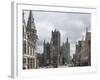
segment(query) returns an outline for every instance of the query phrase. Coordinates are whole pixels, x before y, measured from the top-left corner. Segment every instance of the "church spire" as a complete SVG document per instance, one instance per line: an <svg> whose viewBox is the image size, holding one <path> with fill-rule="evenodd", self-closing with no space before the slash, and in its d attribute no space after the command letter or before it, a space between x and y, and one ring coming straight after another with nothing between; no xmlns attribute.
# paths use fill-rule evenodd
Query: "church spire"
<svg viewBox="0 0 100 80"><path fill-rule="evenodd" d="M86 32L88 32L88 27L86 27Z"/></svg>
<svg viewBox="0 0 100 80"><path fill-rule="evenodd" d="M24 17L24 10L22 14L22 15L23 27L23 36L25 36L26 29L26 25Z"/></svg>
<svg viewBox="0 0 100 80"><path fill-rule="evenodd" d="M23 26L26 27L26 25L24 17L24 10L22 15L23 17L22 16L23 22Z"/></svg>
<svg viewBox="0 0 100 80"><path fill-rule="evenodd" d="M34 29L35 29L35 25L33 16L32 11L33 10L30 10L29 15L28 21L27 24L27 28Z"/></svg>
<svg viewBox="0 0 100 80"><path fill-rule="evenodd" d="M68 43L68 36L66 39L66 43Z"/></svg>
<svg viewBox="0 0 100 80"><path fill-rule="evenodd" d="M45 39L44 41L44 46L45 44Z"/></svg>
<svg viewBox="0 0 100 80"><path fill-rule="evenodd" d="M67 44L68 42L68 36L67 38Z"/></svg>

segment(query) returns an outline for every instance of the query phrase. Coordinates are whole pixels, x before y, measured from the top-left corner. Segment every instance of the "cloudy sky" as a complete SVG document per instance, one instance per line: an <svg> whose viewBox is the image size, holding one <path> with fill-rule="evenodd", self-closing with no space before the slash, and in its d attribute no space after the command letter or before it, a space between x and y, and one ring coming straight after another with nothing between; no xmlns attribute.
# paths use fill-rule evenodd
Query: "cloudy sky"
<svg viewBox="0 0 100 80"><path fill-rule="evenodd" d="M90 14L82 13L74 13L70 12L70 13L59 12L55 12L39 11L33 11L33 15L37 31L38 36L39 40L38 38L37 48L37 52L42 53L43 51L43 41L46 40L46 42L50 42L51 36L51 31L57 29L55 30L59 30L61 34L61 44L66 41L67 36L69 39L69 40L71 47L71 57L74 52L75 54L75 45L78 40L81 40L83 35L85 35L86 29L87 26L89 31L91 30L91 16ZM27 24L27 20L29 15L29 11L24 11L25 15L24 14L26 22Z"/></svg>

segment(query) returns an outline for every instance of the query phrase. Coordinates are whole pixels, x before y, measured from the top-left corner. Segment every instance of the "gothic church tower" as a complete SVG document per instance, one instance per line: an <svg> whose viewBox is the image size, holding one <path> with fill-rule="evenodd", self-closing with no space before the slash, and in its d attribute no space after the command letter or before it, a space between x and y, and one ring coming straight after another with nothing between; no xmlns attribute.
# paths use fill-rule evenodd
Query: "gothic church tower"
<svg viewBox="0 0 100 80"><path fill-rule="evenodd" d="M24 43L23 50L23 69L31 69L36 68L36 46L37 40L38 36L37 38L37 33L34 21L33 15L31 10L30 10L28 19L27 26L25 26L25 22L24 17L23 15L23 25L24 23L23 28L23 37L24 35L23 40L23 45Z"/></svg>
<svg viewBox="0 0 100 80"><path fill-rule="evenodd" d="M60 52L60 32L55 29L56 30L52 31L52 39L51 37L52 44L54 48L53 57L53 63L54 67L58 67L60 60L59 62Z"/></svg>

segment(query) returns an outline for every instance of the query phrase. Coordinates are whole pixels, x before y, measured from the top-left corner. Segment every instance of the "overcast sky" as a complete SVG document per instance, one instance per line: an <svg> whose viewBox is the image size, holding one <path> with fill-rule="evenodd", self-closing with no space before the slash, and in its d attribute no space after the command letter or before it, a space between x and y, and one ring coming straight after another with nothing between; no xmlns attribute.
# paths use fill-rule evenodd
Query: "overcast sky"
<svg viewBox="0 0 100 80"><path fill-rule="evenodd" d="M85 14L81 13L70 13L58 12L54 12L38 11L33 11L33 15L37 31L38 39L39 37L37 44L37 52L42 53L43 53L43 41L46 40L46 42L50 42L51 36L51 31L57 29L55 30L59 30L61 34L61 44L66 41L67 36L69 39L69 40L71 47L71 57L74 52L75 54L75 46L76 42L79 42L77 41L82 39L82 35L84 35L86 31L86 27L88 27L89 32L91 29L91 15L89 14L83 13ZM29 15L29 11L24 11L25 15L25 18L27 24L27 19Z"/></svg>

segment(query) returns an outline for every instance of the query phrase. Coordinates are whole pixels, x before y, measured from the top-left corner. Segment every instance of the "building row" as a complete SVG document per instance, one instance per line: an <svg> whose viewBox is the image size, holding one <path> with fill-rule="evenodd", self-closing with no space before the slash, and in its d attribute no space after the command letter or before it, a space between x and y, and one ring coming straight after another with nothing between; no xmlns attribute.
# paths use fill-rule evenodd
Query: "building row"
<svg viewBox="0 0 100 80"><path fill-rule="evenodd" d="M65 44L64 42L61 47L61 38L60 32L55 29L55 30L51 32L51 38L50 42L46 42L44 39L43 48L43 54L39 55L41 54L38 55L42 57L38 59L41 59L39 60L40 62L39 61L40 67L57 67L69 64L70 60L70 44L68 40L68 39L67 37Z"/></svg>
<svg viewBox="0 0 100 80"><path fill-rule="evenodd" d="M91 32L86 31L85 35L85 39L83 39L79 41L78 42L76 45L75 54L73 56L73 60L74 66L91 66Z"/></svg>
<svg viewBox="0 0 100 80"><path fill-rule="evenodd" d="M51 32L51 38L50 42L46 42L44 39L43 46L43 52L40 52L43 54L37 53L37 38L38 40L37 31L35 25L32 11L30 9L28 18L27 23L27 25L24 18L24 10L23 12L22 16L23 15L22 21L23 19L23 28L22 26L23 30L23 49L22 47L23 51L22 49L23 53L23 59L22 57L23 65L23 69L30 69L42 67L57 67L61 65L65 65L69 64L70 60L70 44L67 37L66 42L61 45L61 35L59 31L55 29L55 30Z"/></svg>

